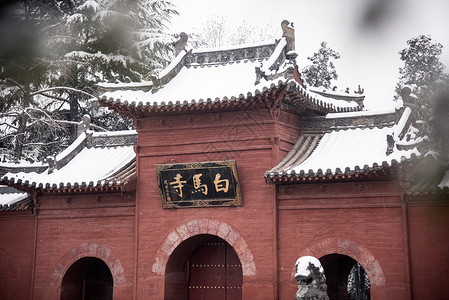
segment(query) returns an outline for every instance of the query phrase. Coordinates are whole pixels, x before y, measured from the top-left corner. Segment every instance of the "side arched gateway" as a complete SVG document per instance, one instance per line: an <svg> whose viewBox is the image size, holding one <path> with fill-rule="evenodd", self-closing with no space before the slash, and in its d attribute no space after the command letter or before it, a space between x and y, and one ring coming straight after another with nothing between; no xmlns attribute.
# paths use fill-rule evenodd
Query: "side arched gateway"
<svg viewBox="0 0 449 300"><path fill-rule="evenodd" d="M321 262L325 271L328 283L328 290L330 297L332 293L331 299L347 299L347 292L348 276L354 266L358 263L366 274L372 290L386 285L384 273L379 263L369 250L352 241L339 238L329 238L317 241L300 253L298 257L309 255L318 258ZM292 277L293 279L294 270L292 270Z"/></svg>
<svg viewBox="0 0 449 300"><path fill-rule="evenodd" d="M77 286L79 291L79 281L92 280L89 278L100 278L104 283L99 283L104 286L104 290L110 290L112 296L112 287L118 286L125 283L125 278L123 269L119 260L108 246L94 243L84 243L74 247L69 250L59 259L57 264L54 268L50 280L50 286L57 287L62 299L71 292L63 292L69 290L73 287ZM95 286L95 282L91 282L92 289L99 290L99 288ZM109 291L104 293L103 296L108 295Z"/></svg>
<svg viewBox="0 0 449 300"><path fill-rule="evenodd" d="M61 286L61 300L113 300L113 278L110 270L103 260L93 257L85 257L78 260L69 267L63 278Z"/></svg>

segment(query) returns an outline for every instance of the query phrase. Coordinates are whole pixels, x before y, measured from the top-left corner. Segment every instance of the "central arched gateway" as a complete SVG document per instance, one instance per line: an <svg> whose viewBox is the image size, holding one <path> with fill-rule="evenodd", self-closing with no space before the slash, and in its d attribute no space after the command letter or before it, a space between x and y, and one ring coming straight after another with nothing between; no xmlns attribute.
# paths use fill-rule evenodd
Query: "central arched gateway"
<svg viewBox="0 0 449 300"><path fill-rule="evenodd" d="M242 297L242 289L243 275L241 263L236 253L230 244L219 237L207 234L200 234L192 237L184 241L173 251L167 263L165 277L165 299L213 299L240 300Z"/></svg>
<svg viewBox="0 0 449 300"><path fill-rule="evenodd" d="M112 300L113 290L113 277L108 267L104 261L94 257L84 257L72 264L65 274L61 286L61 300Z"/></svg>

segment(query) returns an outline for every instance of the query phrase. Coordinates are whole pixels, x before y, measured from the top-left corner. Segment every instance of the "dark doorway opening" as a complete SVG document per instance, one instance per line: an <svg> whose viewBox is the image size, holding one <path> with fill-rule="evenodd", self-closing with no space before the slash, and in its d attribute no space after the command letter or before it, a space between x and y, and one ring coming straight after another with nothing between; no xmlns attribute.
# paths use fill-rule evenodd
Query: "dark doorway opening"
<svg viewBox="0 0 449 300"><path fill-rule="evenodd" d="M112 275L107 265L100 259L92 257L86 257L80 259L71 265L67 271L62 281L61 292L61 300L112 300L113 290L113 280Z"/></svg>
<svg viewBox="0 0 449 300"><path fill-rule="evenodd" d="M243 275L240 261L234 249L224 240L218 237L211 235L204 234L192 237L186 240L177 247L170 256L166 266L165 289L165 299L188 299L192 300L199 299L213 299L240 300L242 297L242 291Z"/></svg>
<svg viewBox="0 0 449 300"><path fill-rule="evenodd" d="M323 267L326 278L326 283L328 287L328 295L330 299L341 300L370 300L370 284L368 276L362 266L355 260L348 256L339 254L329 254L320 258L320 261Z"/></svg>

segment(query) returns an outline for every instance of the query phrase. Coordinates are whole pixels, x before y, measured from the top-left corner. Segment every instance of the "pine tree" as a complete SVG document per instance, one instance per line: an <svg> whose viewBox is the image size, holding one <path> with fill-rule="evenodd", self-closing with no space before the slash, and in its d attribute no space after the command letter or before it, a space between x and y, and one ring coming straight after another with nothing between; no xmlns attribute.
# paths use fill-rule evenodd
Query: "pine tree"
<svg viewBox="0 0 449 300"><path fill-rule="evenodd" d="M6 152L10 151L14 153L17 159L21 158L24 151L28 151L27 146L39 144L44 145L51 144L58 140L59 135L64 128L56 122L57 116L45 109L40 101L45 96L51 80L56 73L53 62L56 49L60 46L59 27L60 20L71 11L70 2L57 0L51 1L38 0L34 1L18 1L5 8L1 17L0 32L0 38L2 42L0 48L0 104L0 147ZM43 138L42 131L47 131L48 135Z"/></svg>
<svg viewBox="0 0 449 300"><path fill-rule="evenodd" d="M356 263L351 270L348 277L348 286L347 284L348 299L359 300L370 300L370 281L368 276L366 272L360 264Z"/></svg>
<svg viewBox="0 0 449 300"><path fill-rule="evenodd" d="M62 62L62 66L65 71L61 77L59 85L69 85L94 94L97 82L138 82L143 80L153 71L166 65L170 58L171 46L175 37L165 33L167 23L173 15L178 14L170 1L162 0L138 0L134 1L116 0L89 0L76 3L74 14L67 18L66 27L70 36L75 37L69 45L70 52L64 55ZM113 124L112 130L128 129L132 126L131 121L114 115L114 113L91 105L81 105L79 95L70 91L66 96L70 102L70 120L79 119L81 115L87 113L91 114L93 123Z"/></svg>
<svg viewBox="0 0 449 300"><path fill-rule="evenodd" d="M398 99L400 97L402 88L406 85L411 86L412 92L418 97L418 117L425 120L430 117L431 105L430 100L434 97L437 86L448 77L444 72L445 67L439 58L442 52L443 47L440 43L432 41L431 37L426 35L420 35L407 41L407 47L399 51L400 57L405 65L399 69L400 77L395 89L396 94L395 98Z"/></svg>
<svg viewBox="0 0 449 300"><path fill-rule="evenodd" d="M23 156L41 158L58 151L63 144L67 144L74 136L74 126L84 113L93 113L92 122L110 126L110 130L128 129L132 126L131 122L95 106L96 84L102 81L115 82L141 81L151 72L167 63L170 53L171 43L177 38L165 33L165 27L170 18L177 13L169 0L137 0L133 1L119 0L21 0L13 3L10 9L1 20L1 40L5 42L0 45L0 110L0 146L4 152L15 153L17 160ZM46 148L35 148L44 144Z"/></svg>
<svg viewBox="0 0 449 300"><path fill-rule="evenodd" d="M327 43L323 41L321 44L321 48L310 57L307 58L313 63L302 70L302 75L308 85L315 87L320 87L331 88L331 81L338 79L338 75L335 69L335 66L332 60L340 58L340 54L327 46Z"/></svg>

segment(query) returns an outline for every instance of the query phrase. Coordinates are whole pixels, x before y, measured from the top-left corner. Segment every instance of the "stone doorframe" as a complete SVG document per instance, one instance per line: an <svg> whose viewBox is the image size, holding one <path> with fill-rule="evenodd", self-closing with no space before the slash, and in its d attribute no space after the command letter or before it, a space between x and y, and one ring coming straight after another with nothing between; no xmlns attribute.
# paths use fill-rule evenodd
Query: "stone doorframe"
<svg viewBox="0 0 449 300"><path fill-rule="evenodd" d="M381 286L386 286L385 276L379 263L368 249L352 241L340 238L327 238L313 243L312 246L308 247L302 251L298 257L307 256L313 256L319 259L325 255L334 254L340 254L348 256L357 261L364 269L368 275L372 287ZM294 279L295 270L294 266L291 277L293 283ZM294 265L293 261L292 265Z"/></svg>
<svg viewBox="0 0 449 300"><path fill-rule="evenodd" d="M114 287L125 283L125 278L123 269L121 264L117 257L113 254L111 249L105 245L93 243L84 243L74 247L68 251L59 259L57 264L54 268L50 280L50 286L57 286L58 290L60 290L63 278L72 264L84 257L92 257L100 259L106 263L113 277Z"/></svg>
<svg viewBox="0 0 449 300"><path fill-rule="evenodd" d="M218 236L230 244L238 255L242 266L243 276L252 276L256 275L256 266L251 252L244 238L234 229L226 223L221 221L208 219L195 219L181 225L167 235L166 239L162 243L156 255L156 257L152 267L152 272L158 275L165 276L166 265L171 254L177 246L189 238L201 234L206 234Z"/></svg>

